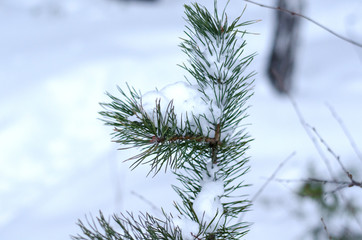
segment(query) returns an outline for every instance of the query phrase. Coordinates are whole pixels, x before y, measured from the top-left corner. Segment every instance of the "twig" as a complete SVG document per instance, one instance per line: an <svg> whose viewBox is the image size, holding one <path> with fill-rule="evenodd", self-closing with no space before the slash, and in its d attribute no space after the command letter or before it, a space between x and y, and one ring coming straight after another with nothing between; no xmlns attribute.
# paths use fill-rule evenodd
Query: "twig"
<svg viewBox="0 0 362 240"><path fill-rule="evenodd" d="M195 141L199 142L208 143L212 145L221 145L220 136L220 128L219 124L217 125L219 133L216 131L215 137L213 138L202 136L174 136L170 138L167 139L163 137L152 136L150 140L148 141L151 143L162 143L168 141L168 142L183 141ZM113 130L117 132L122 132L123 130L116 127L115 126ZM113 140L113 142L122 142L118 140L117 140Z"/></svg>
<svg viewBox="0 0 362 240"><path fill-rule="evenodd" d="M275 181L280 182L288 183L293 182L298 182L309 183L313 182L323 184L334 184L339 185L334 190L326 192L323 194L325 195L329 193L335 193L340 190L344 188L349 187L350 182L346 182L331 180L325 180L319 179L310 178L306 179L275 179ZM299 194L298 192L297 194Z"/></svg>
<svg viewBox="0 0 362 240"><path fill-rule="evenodd" d="M314 20L302 14L291 11L280 7L275 7L267 5L266 5L249 0L245 0L243 1L248 2L257 5L261 7L267 8L284 12L291 14L291 15L300 17L305 19L311 22L321 28L325 30L335 36L343 40L361 48L362 48L362 44L343 36L337 33L321 24Z"/></svg>
<svg viewBox="0 0 362 240"><path fill-rule="evenodd" d="M340 185L337 189L339 190L348 187L358 187L362 188L362 182L358 182L354 180L350 181L349 181L329 180L313 178L303 179L282 179L278 178L273 180L280 182L290 183L293 182L302 182L306 183L313 182L324 184L333 184Z"/></svg>
<svg viewBox="0 0 362 240"><path fill-rule="evenodd" d="M331 178L334 180L336 180L333 173L332 168L330 164L329 160L325 155L322 150L320 146L317 142L317 140L310 131L309 127L308 129L309 124L307 124L298 106L298 105L294 99L291 95L292 94L287 93L288 96L297 115L301 123L307 134L313 143L313 144L324 162L329 173Z"/></svg>
<svg viewBox="0 0 362 240"><path fill-rule="evenodd" d="M325 162L328 169L334 182L340 182L333 176L332 171L330 165L327 158L325 156L317 143L315 138L309 134L308 128L311 129L318 138L320 142L324 145L329 153L335 158L342 169L350 180L349 187L357 186L358 187L362 187L362 183L358 182L353 179L353 175L348 171L347 170L340 159L340 155L339 157L329 146L316 129L316 128L306 123L296 103L289 93L288 95L301 122L307 133L311 138L314 144L321 156L324 161Z"/></svg>
<svg viewBox="0 0 362 240"><path fill-rule="evenodd" d="M314 178L300 179L286 179L276 178L275 181L280 182L290 183L293 182L301 182L305 183L314 182L324 184L336 184L345 185L346 187L351 183L348 181L340 181L332 180L318 179Z"/></svg>
<svg viewBox="0 0 362 240"><path fill-rule="evenodd" d="M350 181L349 187L355 186L362 187L362 183L358 182L353 179L353 175L347 170L340 159L340 155L339 157L329 146L320 135L316 129L315 128L308 125L318 137L322 144L326 147L327 151L331 153L332 155L337 161L342 169L346 174L348 178L349 178L351 182Z"/></svg>
<svg viewBox="0 0 362 240"><path fill-rule="evenodd" d="M338 182L338 180L333 176L332 169L327 158L324 154L316 140L310 133L307 129L311 129L318 138L321 143L325 146L327 150L337 161L342 169L350 180L349 187L357 186L360 187L362 186L362 182L358 182L353 179L353 175L348 171L347 170L340 159L340 155L339 157L329 146L326 142L321 136L316 129L316 128L308 124L304 119L299 109L297 104L291 95L288 93L289 98L301 122L307 133L313 142L320 155L324 161L331 176L333 180L333 181Z"/></svg>
<svg viewBox="0 0 362 240"><path fill-rule="evenodd" d="M293 152L285 159L280 163L276 169L266 181L255 194L255 195L252 197L251 202L254 202L264 190L269 183L274 179L276 175L280 170L291 158L295 156L296 152Z"/></svg>
<svg viewBox="0 0 362 240"><path fill-rule="evenodd" d="M263 191L270 182L274 179L276 175L279 171L286 163L287 162L297 153L294 152L291 154L285 159L281 162L273 173L266 181L260 189L255 194L250 201L251 203L255 201ZM238 222L242 222L243 218L244 218L245 212L241 214L238 220Z"/></svg>
<svg viewBox="0 0 362 240"><path fill-rule="evenodd" d="M150 206L153 207L151 208L157 212L161 212L159 208L154 204L143 196L134 191L131 191L131 194L135 195L137 197L141 200L146 203Z"/></svg>
<svg viewBox="0 0 362 240"><path fill-rule="evenodd" d="M217 164L218 160L218 156L217 155L219 150L220 138L220 124L217 124L215 133L214 142L210 142L210 145L209 143L212 152L211 154L212 162L213 164Z"/></svg>
<svg viewBox="0 0 362 240"><path fill-rule="evenodd" d="M292 96L287 91L287 94L294 108L303 127L308 135L312 141L319 154L322 158L325 163L333 181L338 181L333 175L331 167L328 159L324 154L322 150L314 137L310 132L309 126L304 119L303 116L300 111L296 102ZM356 213L352 214L359 227L362 229L362 223ZM349 179L351 180L351 186L355 186L355 183L356 183L353 179L352 175L347 174ZM346 201L346 198L342 192L339 192L339 195L343 201Z"/></svg>
<svg viewBox="0 0 362 240"><path fill-rule="evenodd" d="M343 121L339 116L331 105L327 104L326 104L330 111L332 115L339 124L345 135L349 141L358 158L362 161L362 154L359 150L352 136L346 127Z"/></svg>
<svg viewBox="0 0 362 240"><path fill-rule="evenodd" d="M321 221L323 225L323 227L329 239L330 240L332 240L332 238L329 233L326 225L323 218L322 216Z"/></svg>
<svg viewBox="0 0 362 240"><path fill-rule="evenodd" d="M348 172L343 164L340 159L340 156L335 153L329 146L316 129L316 128L308 124L306 124L307 127L311 129L318 138L320 142L324 145L327 150L337 161L342 169L351 180L352 180L350 176L351 174Z"/></svg>

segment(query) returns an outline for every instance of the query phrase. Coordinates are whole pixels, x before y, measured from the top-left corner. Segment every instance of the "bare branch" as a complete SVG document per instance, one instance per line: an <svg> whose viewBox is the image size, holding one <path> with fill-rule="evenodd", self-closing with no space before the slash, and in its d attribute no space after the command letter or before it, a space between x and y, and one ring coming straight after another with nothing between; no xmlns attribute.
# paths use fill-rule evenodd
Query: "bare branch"
<svg viewBox="0 0 362 240"><path fill-rule="evenodd" d="M337 161L342 169L346 174L347 176L350 180L351 181L348 187L359 186L357 187L362 187L362 183L360 182L358 182L353 179L353 175L347 170L340 159L340 156L335 153L329 146L325 141L320 135L315 128L308 125L318 137L321 142L326 148L328 152L330 152Z"/></svg>
<svg viewBox="0 0 362 240"><path fill-rule="evenodd" d="M262 186L255 194L251 200L251 202L254 202L259 196L270 182L274 179L276 175L279 171L291 158L295 156L296 152L293 152L285 159L280 163L276 169L272 174Z"/></svg>
<svg viewBox="0 0 362 240"><path fill-rule="evenodd" d="M293 152L285 159L281 162L273 173L266 181L263 185L257 192L250 201L251 203L255 201L263 191L270 182L274 179L276 175L279 171L286 163L287 162L297 153ZM245 212L241 214L238 220L238 222L242 222L243 219L245 215Z"/></svg>
<svg viewBox="0 0 362 240"><path fill-rule="evenodd" d="M149 200L145 198L145 197L134 191L131 191L131 195L132 194L150 206L154 211L162 214L162 211L153 203Z"/></svg>
<svg viewBox="0 0 362 240"><path fill-rule="evenodd" d="M284 12L291 14L291 15L300 17L306 19L306 20L311 22L321 28L325 30L335 36L343 40L361 48L362 48L362 44L341 35L328 28L314 20L302 14L291 11L283 8L266 5L249 0L245 0L243 1L248 2L257 5L261 7L267 8Z"/></svg>
<svg viewBox="0 0 362 240"><path fill-rule="evenodd" d="M310 131L309 127L309 124L307 124L298 106L298 105L292 96L289 93L287 94L298 117L309 138L310 138L323 161L324 162L329 173L331 178L334 180L336 180L336 178L334 176L331 165L328 158L325 155L317 141L317 140Z"/></svg>
<svg viewBox="0 0 362 240"><path fill-rule="evenodd" d="M324 154L319 144L318 144L316 139L310 131L310 125L308 125L304 119L303 115L302 115L296 102L289 92L288 94L287 94L302 125L308 135L312 141L319 154L323 160L326 165L330 175L334 182L335 181L339 182L338 181L334 176L332 172L332 168L331 167L328 159ZM347 174L348 178L351 180L350 187L354 186L358 186L362 184L357 182L353 179L352 175L345 171ZM353 217L358 225L362 230L362 223L358 216L354 213L353 212ZM342 192L338 192L340 197L343 201L346 201L346 198ZM340 190L339 189L338 187L335 191L336 191ZM343 168L345 169L343 165L342 163ZM339 159L338 159L340 163L341 163Z"/></svg>
<svg viewBox="0 0 362 240"><path fill-rule="evenodd" d="M323 218L322 216L321 221L323 225L323 227L327 235L329 240L332 240L332 238L329 233L326 225Z"/></svg>
<svg viewBox="0 0 362 240"><path fill-rule="evenodd" d="M348 181L342 181L330 180L326 180L314 178L308 178L308 180L306 181L319 183L326 184L332 184L343 185L345 187L349 187L347 186L351 183Z"/></svg>
<svg viewBox="0 0 362 240"><path fill-rule="evenodd" d="M352 180L351 175L346 169L342 162L341 163L340 156L335 153L329 146L316 129L316 128L307 124L306 126L310 128L315 134L318 138L320 142L324 145L327 150L337 161L342 169L351 180Z"/></svg>
<svg viewBox="0 0 362 240"><path fill-rule="evenodd" d="M358 187L362 188L362 182L358 182L354 180L352 181L347 181L331 180L319 179L315 178L299 179L282 179L278 178L273 180L280 182L290 183L293 182L299 182L308 183L312 182L324 184L332 184L339 185L338 190L349 187Z"/></svg>
<svg viewBox="0 0 362 240"><path fill-rule="evenodd" d="M342 169L350 180L348 187L359 186L357 187L362 187L361 182L356 181L353 179L353 175L347 170L340 159L340 156L335 153L329 146L316 129L316 128L306 123L295 101L291 96L289 93L289 97L298 116L301 122L307 133L313 142L319 153L326 164L327 167L330 172L332 178L335 183L341 183L333 176L332 172L331 167L328 160L321 150L319 145L317 144L316 139L312 136L308 130L308 129L312 130L314 134L318 137L319 141L324 145L327 150L336 160Z"/></svg>
<svg viewBox="0 0 362 240"><path fill-rule="evenodd" d="M358 158L362 161L362 154L359 150L352 136L346 127L343 121L339 116L331 105L327 104L327 106L329 109L331 113L335 119L339 124L344 133L348 139L350 143Z"/></svg>

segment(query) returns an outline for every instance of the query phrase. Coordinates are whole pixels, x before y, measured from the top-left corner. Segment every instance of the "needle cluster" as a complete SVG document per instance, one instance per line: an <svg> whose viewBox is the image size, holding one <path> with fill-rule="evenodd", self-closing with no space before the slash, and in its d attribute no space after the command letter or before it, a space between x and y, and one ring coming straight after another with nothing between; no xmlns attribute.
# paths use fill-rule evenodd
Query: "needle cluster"
<svg viewBox="0 0 362 240"><path fill-rule="evenodd" d="M113 216L119 233L102 216L97 219L104 233L98 230L95 223L87 224L92 226L90 230L81 222L79 222L85 237L78 236L73 239L215 239L239 239L246 233L247 225L238 221L240 214L246 211L250 203L244 195L242 190L246 185L242 179L248 169L246 165L248 158L245 153L251 140L245 129L245 120L248 100L252 94L252 82L253 72L245 73L255 54L245 54L246 42L244 38L246 31L240 29L255 21L240 22L241 15L230 23L224 9L220 15L215 1L213 14L198 4L185 5L186 25L185 35L180 46L189 60L180 66L187 71L186 82L172 84L162 89L143 94L130 87L125 91L119 88L121 98L108 94L112 102L101 104L105 109L101 113L106 124L113 127L113 140L121 145L122 149L136 147L141 152L130 159L133 168L143 164L148 164L151 172L155 175L162 169L170 169L177 177L179 185L172 187L180 197L180 202L174 202L176 213L170 214L164 213L164 219L157 219L146 213L137 218L132 215ZM174 91L181 93L176 95Z"/></svg>

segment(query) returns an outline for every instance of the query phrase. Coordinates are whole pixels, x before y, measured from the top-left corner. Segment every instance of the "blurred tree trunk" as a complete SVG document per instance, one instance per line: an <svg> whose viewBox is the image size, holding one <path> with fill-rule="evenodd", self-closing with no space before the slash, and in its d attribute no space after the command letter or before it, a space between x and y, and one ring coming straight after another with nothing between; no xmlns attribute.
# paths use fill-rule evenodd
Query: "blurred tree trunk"
<svg viewBox="0 0 362 240"><path fill-rule="evenodd" d="M274 38L270 57L267 70L268 76L274 88L281 94L289 92L292 85L292 77L295 63L296 53L299 38L300 18L289 13L281 11L275 11L276 15L276 21L274 33ZM278 0L278 7L292 11L292 12L301 13L302 7L302 0Z"/></svg>

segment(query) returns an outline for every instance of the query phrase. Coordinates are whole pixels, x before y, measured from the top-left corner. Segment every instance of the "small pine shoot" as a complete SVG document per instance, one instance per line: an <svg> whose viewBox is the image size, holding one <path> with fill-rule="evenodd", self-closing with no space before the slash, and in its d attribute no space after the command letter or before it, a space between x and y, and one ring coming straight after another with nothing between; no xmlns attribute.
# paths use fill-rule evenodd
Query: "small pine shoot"
<svg viewBox="0 0 362 240"><path fill-rule="evenodd" d="M118 215L114 215L111 221L106 220L102 213L95 220L77 223L84 234L71 237L75 240L155 239L191 240L239 239L247 233L248 225L239 221L241 214L246 211L250 203L244 195L242 189L247 186L242 179L248 170L246 152L251 139L246 132L244 121L248 107L247 102L251 95L254 72L246 73L246 69L256 54L247 55L244 51L247 43L243 38L247 31L240 29L256 21L240 22L241 15L230 23L224 9L220 15L215 0L213 14L198 4L185 5L186 25L185 35L180 46L182 50L188 57L188 61L180 66L187 71L186 81L170 84L162 89L143 94L128 86L127 92L119 88L121 99L108 93L111 103L102 103L104 111L100 112L106 125L113 126L113 140L126 149L132 147L138 148L141 152L130 159L132 169L142 164L150 165L150 173L155 175L162 169L171 171L176 175L179 185L172 187L180 197L180 202L174 202L175 213L163 213L163 219L155 218L147 213L136 216L132 213Z"/></svg>

